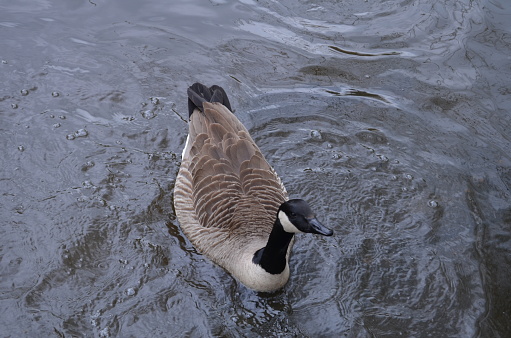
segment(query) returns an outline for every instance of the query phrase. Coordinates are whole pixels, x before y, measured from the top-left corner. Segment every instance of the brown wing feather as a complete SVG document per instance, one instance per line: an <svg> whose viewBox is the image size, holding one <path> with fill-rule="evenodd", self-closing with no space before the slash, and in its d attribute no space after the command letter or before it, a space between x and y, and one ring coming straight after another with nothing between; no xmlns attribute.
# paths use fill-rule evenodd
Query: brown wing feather
<svg viewBox="0 0 511 338"><path fill-rule="evenodd" d="M272 168L266 161L246 129L230 111L220 104L204 102L204 112L196 111L192 114L190 124L190 139L193 143L188 154L188 166L193 194L192 199L196 215L200 225L206 228L224 228L235 229L247 223L263 223L270 231L279 205L287 199L287 195L280 180Z"/></svg>

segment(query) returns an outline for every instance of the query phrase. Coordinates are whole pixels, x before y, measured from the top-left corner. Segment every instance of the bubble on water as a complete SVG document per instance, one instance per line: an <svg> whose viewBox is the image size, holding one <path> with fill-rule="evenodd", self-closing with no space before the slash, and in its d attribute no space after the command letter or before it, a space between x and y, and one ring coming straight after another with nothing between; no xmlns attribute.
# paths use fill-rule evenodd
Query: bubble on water
<svg viewBox="0 0 511 338"><path fill-rule="evenodd" d="M143 118L147 119L151 119L155 117L156 117L156 113L151 109L147 110L145 110L140 112Z"/></svg>
<svg viewBox="0 0 511 338"><path fill-rule="evenodd" d="M83 129L80 129L71 134L69 134L65 137L69 140L73 140L78 137L84 137L88 136L88 132L87 130L82 128Z"/></svg>
<svg viewBox="0 0 511 338"><path fill-rule="evenodd" d="M387 157L384 155L378 155L379 159L383 162L387 162L389 161L388 157Z"/></svg>
<svg viewBox="0 0 511 338"><path fill-rule="evenodd" d="M87 189L93 188L95 187L93 183L89 181L84 181L82 184L83 187Z"/></svg>
<svg viewBox="0 0 511 338"><path fill-rule="evenodd" d="M327 148L332 149L333 147L334 146L330 143L327 143L326 146Z"/></svg>
<svg viewBox="0 0 511 338"><path fill-rule="evenodd" d="M60 123L56 123L54 124L53 125L54 128L58 128L62 125Z"/></svg>
<svg viewBox="0 0 511 338"><path fill-rule="evenodd" d="M428 206L432 208L434 208L438 207L438 202L434 200L430 200L429 202L428 200Z"/></svg>
<svg viewBox="0 0 511 338"><path fill-rule="evenodd" d="M51 118L55 118L55 115L51 114L48 116Z"/></svg>
<svg viewBox="0 0 511 338"><path fill-rule="evenodd" d="M55 97L59 97L60 95L60 93L56 91L54 91L53 93L52 91L52 96Z"/></svg>
<svg viewBox="0 0 511 338"><path fill-rule="evenodd" d="M75 136L78 137L84 137L88 136L88 132L87 130L82 128L83 129L80 129L75 132Z"/></svg>
<svg viewBox="0 0 511 338"><path fill-rule="evenodd" d="M336 153L335 152L332 156L333 159L336 160L340 159L342 156L340 154Z"/></svg>
<svg viewBox="0 0 511 338"><path fill-rule="evenodd" d="M3 63L1 64L5 64L9 63L5 60L0 61Z"/></svg>
<svg viewBox="0 0 511 338"><path fill-rule="evenodd" d="M321 132L317 130L311 130L310 134L311 138L312 138L316 140L321 140L322 138Z"/></svg>
<svg viewBox="0 0 511 338"><path fill-rule="evenodd" d="M90 316L92 326L97 327L98 325L99 319L101 315L101 314L99 310L98 310Z"/></svg>
<svg viewBox="0 0 511 338"><path fill-rule="evenodd" d="M413 176L409 174L404 174L404 178L408 180L412 180L413 178Z"/></svg>
<svg viewBox="0 0 511 338"><path fill-rule="evenodd" d="M129 296L132 296L136 294L134 293L136 293L134 288L129 288L126 290L126 294Z"/></svg>
<svg viewBox="0 0 511 338"><path fill-rule="evenodd" d="M12 103L11 106L12 109L17 109L18 107L19 106L15 103Z"/></svg>
<svg viewBox="0 0 511 338"><path fill-rule="evenodd" d="M395 175L391 175L390 178L391 181L395 181L399 178Z"/></svg>
<svg viewBox="0 0 511 338"><path fill-rule="evenodd" d="M95 163L93 161L90 161L86 162L86 163L82 165L81 170L84 172L88 171L91 168L95 166Z"/></svg>
<svg viewBox="0 0 511 338"><path fill-rule="evenodd" d="M24 207L23 205L19 205L14 208L16 213L21 214L25 213L24 212Z"/></svg>
<svg viewBox="0 0 511 338"><path fill-rule="evenodd" d="M159 104L160 100L159 102L159 98L155 97L152 97L151 99L151 103L155 105Z"/></svg>
<svg viewBox="0 0 511 338"><path fill-rule="evenodd" d="M22 152L26 149L25 148L23 145L19 145L21 146L18 146L18 150L21 152Z"/></svg>
<svg viewBox="0 0 511 338"><path fill-rule="evenodd" d="M60 115L59 118L63 120L67 118L63 115Z"/></svg>
<svg viewBox="0 0 511 338"><path fill-rule="evenodd" d="M27 96L29 93L30 92L26 89L23 89L20 91L22 96Z"/></svg>
<svg viewBox="0 0 511 338"><path fill-rule="evenodd" d="M107 328L106 326L105 328L99 331L99 337L103 338L103 337L107 338L105 337L110 337L109 330L108 326Z"/></svg>

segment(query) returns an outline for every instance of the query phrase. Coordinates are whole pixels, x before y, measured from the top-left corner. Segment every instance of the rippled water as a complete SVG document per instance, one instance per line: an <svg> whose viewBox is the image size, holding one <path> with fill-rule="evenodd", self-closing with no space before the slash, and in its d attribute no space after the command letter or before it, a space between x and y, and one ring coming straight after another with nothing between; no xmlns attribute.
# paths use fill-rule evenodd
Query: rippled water
<svg viewBox="0 0 511 338"><path fill-rule="evenodd" d="M0 317L2 337L80 336L121 337L219 336L352 336L508 337L511 333L511 115L511 37L511 7L507 1L280 1L46 1L0 2L0 138L1 142ZM305 235L297 239L291 261L292 277L284 289L274 294L261 294L245 289L223 270L198 254L181 232L174 214L171 195L186 134L186 87L196 81L224 86L233 106L283 180L291 196L307 198L327 227L334 228L335 237L321 238Z"/></svg>

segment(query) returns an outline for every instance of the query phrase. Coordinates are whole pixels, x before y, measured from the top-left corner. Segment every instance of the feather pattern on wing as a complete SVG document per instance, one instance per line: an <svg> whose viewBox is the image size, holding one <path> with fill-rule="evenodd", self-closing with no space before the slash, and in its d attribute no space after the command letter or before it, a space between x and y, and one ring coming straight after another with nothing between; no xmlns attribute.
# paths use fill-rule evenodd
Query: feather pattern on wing
<svg viewBox="0 0 511 338"><path fill-rule="evenodd" d="M213 260L229 270L233 269L240 252L246 252L248 247L253 252L265 245L272 228L279 206L288 199L287 193L280 179L274 170L268 163L246 129L231 111L219 103L202 102L202 110L196 109L191 115L189 125L189 136L175 188L174 196L177 214L183 230L194 246Z"/></svg>

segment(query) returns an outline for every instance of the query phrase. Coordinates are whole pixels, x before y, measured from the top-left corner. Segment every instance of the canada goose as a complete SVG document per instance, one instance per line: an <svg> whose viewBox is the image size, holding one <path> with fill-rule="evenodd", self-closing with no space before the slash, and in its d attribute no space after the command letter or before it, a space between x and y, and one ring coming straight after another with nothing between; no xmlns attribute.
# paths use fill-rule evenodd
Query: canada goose
<svg viewBox="0 0 511 338"><path fill-rule="evenodd" d="M295 233L311 233L331 236L333 232L318 221L306 202L300 199L289 200L286 190L273 168L268 163L246 129L231 111L231 107L225 91L219 86L206 87L198 82L188 88L189 133L182 155L182 161L175 185L174 194L175 209L182 230L196 248L216 263L224 268L246 286L257 291L267 292L277 290L285 285L289 277L288 261Z"/></svg>

